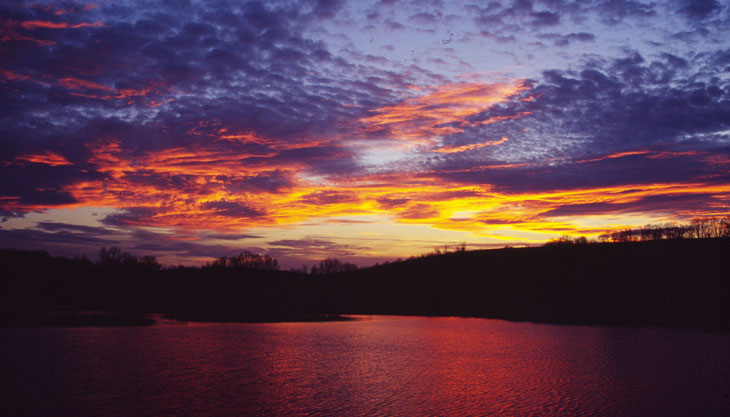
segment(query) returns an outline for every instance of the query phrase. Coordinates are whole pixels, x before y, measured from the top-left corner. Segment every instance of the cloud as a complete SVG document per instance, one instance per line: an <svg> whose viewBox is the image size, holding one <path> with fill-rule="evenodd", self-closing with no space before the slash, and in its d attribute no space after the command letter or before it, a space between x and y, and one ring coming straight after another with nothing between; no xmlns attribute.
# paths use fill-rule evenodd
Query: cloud
<svg viewBox="0 0 730 417"><path fill-rule="evenodd" d="M678 11L691 19L701 20L720 10L723 7L715 0L681 0L677 2L679 7Z"/></svg>
<svg viewBox="0 0 730 417"><path fill-rule="evenodd" d="M580 32L578 33L572 33L563 35L561 34L552 33L540 35L541 38L547 39L553 42L555 46L560 46L562 47L570 45L573 42L591 42L595 40L596 36L593 34L585 32Z"/></svg>
<svg viewBox="0 0 730 417"><path fill-rule="evenodd" d="M601 13L601 18L604 23L614 25L618 24L628 18L646 18L656 16L655 3L645 3L641 1L627 0L605 0L598 3L598 9Z"/></svg>
<svg viewBox="0 0 730 417"><path fill-rule="evenodd" d="M237 233L204 233L201 237L207 238L221 240L237 241L247 239L259 239L264 236L258 235L245 234Z"/></svg>
<svg viewBox="0 0 730 417"><path fill-rule="evenodd" d="M357 200L357 198L354 194L329 190L321 190L302 196L299 201L304 204L311 205L320 205L339 204L352 202Z"/></svg>
<svg viewBox="0 0 730 417"><path fill-rule="evenodd" d="M55 222L38 222L36 227L43 230L53 232L62 231L66 231L82 233L88 235L109 236L118 233L104 227L70 224Z"/></svg>
<svg viewBox="0 0 730 417"><path fill-rule="evenodd" d="M165 244L173 245L177 254L223 250L251 236L267 237L258 227L290 227L308 222L324 225L344 215L378 215L396 222L479 234L499 226L513 231L578 228L564 222L540 224L540 213L627 212L645 206L649 211L694 206L703 213L723 213L729 169L730 85L725 74L730 66L725 5L715 1L657 3L633 0L576 2L567 0L522 0L452 5L417 2L366 4L330 1L223 2L176 4L160 2L102 3L93 8L78 3L0 5L0 58L0 212L7 217L54 208L111 207L119 211L103 219L104 229L124 231L147 248L162 253ZM105 236L56 222L41 223L24 236L25 241L74 242L83 234L98 244ZM626 202L610 194L628 192L633 186L653 190ZM174 228L174 237L145 235L140 227ZM708 195L709 206L667 195ZM643 29L629 39L608 35L631 27Z"/></svg>
<svg viewBox="0 0 730 417"><path fill-rule="evenodd" d="M509 142L490 148L490 156L495 161L511 163L536 161L551 157L554 164L584 157L591 153L611 153L670 143L687 143L688 138L706 137L705 146L713 146L713 141L719 140L728 128L730 108L725 87L703 81L701 73L688 73L686 60L669 55L649 63L639 54L634 53L599 65L590 65L576 71L545 71L541 82L532 85L527 100L511 100L499 103L479 116L526 115L519 118L492 124L473 124L445 139L452 147L476 143L485 138L509 137Z"/></svg>
<svg viewBox="0 0 730 417"><path fill-rule="evenodd" d="M675 213L685 211L693 211L700 212L704 210L711 211L717 203L724 204L728 201L725 195L724 201L714 194L710 193L678 193L674 194L649 195L630 202L607 202L576 204L567 204L547 211L541 214L542 217L552 217L586 215L595 215L640 212L644 213L648 212ZM692 210L687 209L692 206Z"/></svg>
<svg viewBox="0 0 730 417"><path fill-rule="evenodd" d="M318 17L324 19L332 19L341 9L344 3L336 0L316 0L314 9L313 9L312 13Z"/></svg>
<svg viewBox="0 0 730 417"><path fill-rule="evenodd" d="M301 239L287 239L268 242L269 247L271 248L270 252L273 256L277 256L293 258L316 259L322 259L328 257L336 257L345 258L355 256L365 247L356 245L337 243L330 240L311 238L305 238Z"/></svg>
<svg viewBox="0 0 730 417"><path fill-rule="evenodd" d="M109 226L121 226L138 225L153 224L151 218L160 211L152 207L128 207L122 212L109 215L102 219L102 223Z"/></svg>
<svg viewBox="0 0 730 417"><path fill-rule="evenodd" d="M49 151L45 151L44 153L35 155L22 155L15 157L15 161L26 161L28 162L44 164L52 166L74 165L65 158L65 157L56 153Z"/></svg>
<svg viewBox="0 0 730 417"><path fill-rule="evenodd" d="M421 25L432 25L436 23L442 16L440 12L434 13L421 12L413 15L409 17L409 21Z"/></svg>
<svg viewBox="0 0 730 417"><path fill-rule="evenodd" d="M239 218L249 218L262 216L264 212L253 208L244 203L224 200L217 201L212 201L201 204L201 207L206 210L211 210L213 214Z"/></svg>
<svg viewBox="0 0 730 417"><path fill-rule="evenodd" d="M35 20L33 21L27 21L19 22L19 25L26 29L36 29L40 28L49 29L65 29L70 28L75 29L87 27L101 27L105 25L101 22L85 22L74 24L70 24L67 22L61 22L41 21Z"/></svg>
<svg viewBox="0 0 730 417"><path fill-rule="evenodd" d="M552 190L586 189L617 186L625 184L650 184L666 182L693 182L700 183L711 181L729 181L730 177L714 166L707 163L708 155L727 151L713 149L697 154L652 152L648 154L628 153L621 157L597 157L588 161L566 161L550 166L539 164L532 164L502 167L498 165L494 166L478 166L468 169L462 163L457 170L449 171L444 167L437 171L439 176L452 181L474 184L488 184L503 192L518 193L545 192Z"/></svg>
<svg viewBox="0 0 730 417"><path fill-rule="evenodd" d="M469 117L480 113L528 89L520 79L508 84L457 83L438 86L401 103L380 108L372 111L374 115L361 119L366 131L375 137L383 137L419 143L430 144L439 137L461 132L471 124Z"/></svg>

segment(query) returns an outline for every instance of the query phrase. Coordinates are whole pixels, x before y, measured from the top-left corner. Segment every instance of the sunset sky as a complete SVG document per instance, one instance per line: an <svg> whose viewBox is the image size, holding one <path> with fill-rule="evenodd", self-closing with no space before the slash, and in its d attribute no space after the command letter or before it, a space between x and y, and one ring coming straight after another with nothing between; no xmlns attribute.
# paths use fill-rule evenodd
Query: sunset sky
<svg viewBox="0 0 730 417"><path fill-rule="evenodd" d="M196 264L244 250L272 254L287 269L332 256L362 265L429 252L437 246L466 243L468 249L539 243L564 235L593 238L612 229L655 223L686 222L695 217L730 215L730 6L727 1L537 0L462 1L182 1L9 2L0 7L0 247L42 249L58 255L86 255L93 259L101 246L117 246L132 253L156 255L163 264Z"/></svg>

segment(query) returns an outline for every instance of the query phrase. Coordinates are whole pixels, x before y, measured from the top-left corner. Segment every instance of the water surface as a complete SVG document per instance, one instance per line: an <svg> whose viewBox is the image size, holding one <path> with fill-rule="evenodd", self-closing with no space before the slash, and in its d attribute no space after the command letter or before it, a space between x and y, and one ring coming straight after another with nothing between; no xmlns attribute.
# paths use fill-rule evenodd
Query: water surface
<svg viewBox="0 0 730 417"><path fill-rule="evenodd" d="M730 403L730 335L672 330L542 325L482 319L373 316L356 321L304 323L164 325L140 328L68 328L2 329L0 405L12 415L76 416L275 415L557 415L642 416L727 415Z"/></svg>

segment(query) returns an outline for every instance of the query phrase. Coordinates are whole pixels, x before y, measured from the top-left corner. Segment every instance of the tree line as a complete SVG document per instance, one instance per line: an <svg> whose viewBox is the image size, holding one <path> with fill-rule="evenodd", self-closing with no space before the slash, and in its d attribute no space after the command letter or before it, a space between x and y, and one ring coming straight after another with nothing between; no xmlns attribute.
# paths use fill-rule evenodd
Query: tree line
<svg viewBox="0 0 730 417"><path fill-rule="evenodd" d="M213 270L228 269L243 269L263 271L278 271L280 268L278 260L268 254L263 255L246 250L237 255L229 257L223 256L214 261L204 265L203 269ZM290 271L292 272L304 275L321 275L344 272L350 272L358 269L357 265L348 262L344 262L336 258L326 258L313 265L310 269L305 265L299 268L294 268Z"/></svg>
<svg viewBox="0 0 730 417"><path fill-rule="evenodd" d="M709 238L730 237L730 217L709 217L693 219L689 224L666 224L662 225L650 224L637 229L627 228L622 230L600 235L599 239L603 241L618 242L645 241L667 239L698 239Z"/></svg>
<svg viewBox="0 0 730 417"><path fill-rule="evenodd" d="M598 242L629 242L652 241L671 239L702 239L730 237L730 217L707 217L693 219L689 224L650 224L637 228L627 228L598 235ZM585 237L572 238L567 235L559 238L548 241L545 245L576 244L586 244L591 242Z"/></svg>
<svg viewBox="0 0 730 417"><path fill-rule="evenodd" d="M278 260L268 254L261 254L245 250L236 255L230 256L222 256L211 262L208 262L202 266L202 270L215 271L225 270L280 271L280 266ZM156 258L150 255L139 256L123 251L117 247L102 247L98 254L99 259L97 265L104 268L128 271L135 270L157 271L163 268ZM354 271L358 269L357 265L334 258L326 258L313 265L309 268L305 265L299 268L293 268L290 272L306 275L323 275L335 273ZM92 263L87 257L76 257L74 261L84 263ZM171 268L185 268L180 266Z"/></svg>

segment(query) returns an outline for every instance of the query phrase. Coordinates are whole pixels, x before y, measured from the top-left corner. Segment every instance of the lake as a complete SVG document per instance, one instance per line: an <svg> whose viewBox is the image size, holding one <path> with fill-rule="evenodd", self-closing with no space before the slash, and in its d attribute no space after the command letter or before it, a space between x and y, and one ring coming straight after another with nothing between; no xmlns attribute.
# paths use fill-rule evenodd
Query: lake
<svg viewBox="0 0 730 417"><path fill-rule="evenodd" d="M730 411L730 335L676 330L545 325L484 319L364 316L354 321L303 323L245 324L165 324L149 327L103 328L0 328L1 347L0 405L7 416L146 416L303 415L406 416L410 415L671 416L726 416Z"/></svg>

